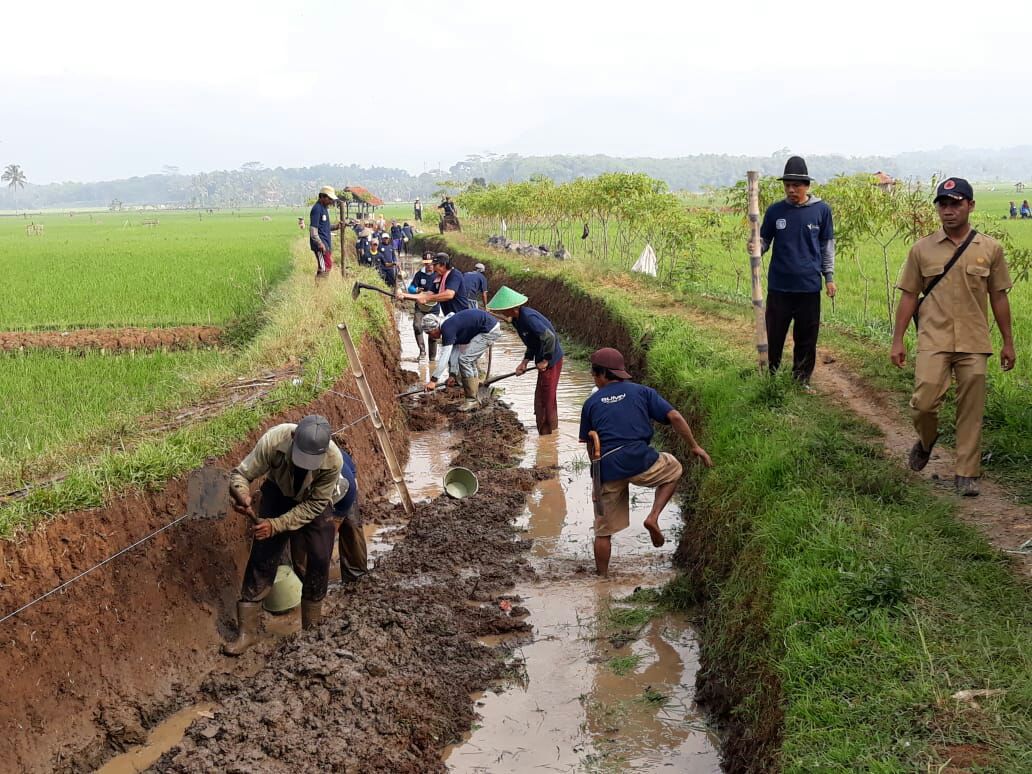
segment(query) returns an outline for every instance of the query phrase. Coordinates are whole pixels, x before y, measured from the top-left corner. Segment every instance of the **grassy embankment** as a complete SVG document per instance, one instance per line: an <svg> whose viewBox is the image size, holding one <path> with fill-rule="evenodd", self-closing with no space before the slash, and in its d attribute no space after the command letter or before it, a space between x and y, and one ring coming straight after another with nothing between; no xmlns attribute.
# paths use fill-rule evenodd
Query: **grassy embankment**
<svg viewBox="0 0 1032 774"><path fill-rule="evenodd" d="M225 228L181 214L177 238L150 253L151 265L173 261L181 267L168 290L173 299L192 290L207 297L211 319L235 325L231 346L216 352L129 354L62 354L35 352L0 356L7 363L2 380L5 394L15 396L0 406L0 479L10 488L57 473L70 474L56 484L33 490L27 497L0 507L0 535L8 536L54 514L77 508L100 505L110 493L129 486L153 486L227 450L235 440L259 426L264 417L288 407L307 403L335 380L347 363L334 324L344 316L359 335L389 328L383 306L365 297L353 305L338 274L313 286L313 260L291 214L278 213L286 224L252 218L248 227L239 231L233 215L223 215ZM141 416L218 396L222 385L238 377L254 376L293 362L300 366L303 382L282 384L256 405L232 407L210 420L186 426L169 434L141 429ZM227 234L246 242L250 229L276 228L277 238L234 252L231 267L207 258L224 247ZM126 281L137 289L151 282L131 256L135 248L112 241L104 249L122 258L116 273L133 276ZM272 266L269 276L284 277L274 286L246 284L246 277L255 275L255 264ZM68 285L91 282L94 278L65 275L59 281ZM31 327L54 327L44 308ZM97 248L86 234L77 245L90 254ZM119 290L110 286L104 291L116 297L103 301L116 310ZM228 271L237 283L212 291ZM127 315L118 319L119 324L146 322ZM178 317L176 322L207 322L208 312L203 320ZM8 253L6 259L22 265L24 258Z"/></svg>
<svg viewBox="0 0 1032 774"><path fill-rule="evenodd" d="M701 417L701 439L718 466L695 478L680 553L688 578L665 596L680 603L705 602L703 688L729 727L728 750L737 763L757 771L932 771L961 754L989 771L1026 771L1032 768L1032 626L1028 590L981 536L955 519L951 506L882 455L870 429L842 410L755 375L751 353L711 334L681 314L682 301L647 280L570 264L517 258L452 239L454 248L514 277L551 277L570 301L589 297L619 319L634 341L643 342L647 380L680 407ZM959 690L987 688L1006 691L973 704L950 697Z"/></svg>
<svg viewBox="0 0 1032 774"><path fill-rule="evenodd" d="M905 369L897 369L887 361L890 341L889 307L897 301L890 288L886 296L886 271L893 285L910 245L899 239L888 246L888 263L881 247L873 241L862 244L856 254L839 253L836 270L838 294L834 304L823 298L822 344L833 348L875 385L893 392L901 409L906 407L913 381L913 354L915 346L912 329L907 338L911 361ZM1014 487L1024 500L1032 502L1032 389L1032 355L1027 344L1032 341L1032 283L1019 281L1010 296L1019 358L1015 370L1004 375L996 357L990 363L984 441L985 470ZM664 273L665 287L694 304L705 298L723 305L722 314L751 318L749 264L744 248L745 224L731 214L719 216L729 228L742 231L730 252L714 239L700 240L691 261L681 260L668 278ZM625 273L645 244L629 238L626 254L620 254L615 245L622 244L610 226L612 250L609 262L577 252L583 249L577 233L567 244L574 254L573 262ZM996 219L1005 214L1007 204L1015 193L976 191L979 208ZM1032 246L1032 220L999 221L1019 246ZM954 400L949 395L942 411L944 443L953 444ZM552 237L548 229L527 229L523 232L524 241L549 244ZM497 223L478 224L471 218L467 229L480 238L497 231ZM994 347L999 351L999 337L994 327Z"/></svg>

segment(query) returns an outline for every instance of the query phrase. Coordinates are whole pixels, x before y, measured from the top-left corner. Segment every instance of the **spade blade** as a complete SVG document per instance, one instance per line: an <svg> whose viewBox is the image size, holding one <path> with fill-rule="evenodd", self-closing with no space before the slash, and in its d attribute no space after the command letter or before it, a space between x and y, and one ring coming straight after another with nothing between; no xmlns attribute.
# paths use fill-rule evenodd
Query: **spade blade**
<svg viewBox="0 0 1032 774"><path fill-rule="evenodd" d="M187 503L187 516L192 519L212 520L224 518L229 512L229 473L214 466L206 465L191 472L188 480Z"/></svg>

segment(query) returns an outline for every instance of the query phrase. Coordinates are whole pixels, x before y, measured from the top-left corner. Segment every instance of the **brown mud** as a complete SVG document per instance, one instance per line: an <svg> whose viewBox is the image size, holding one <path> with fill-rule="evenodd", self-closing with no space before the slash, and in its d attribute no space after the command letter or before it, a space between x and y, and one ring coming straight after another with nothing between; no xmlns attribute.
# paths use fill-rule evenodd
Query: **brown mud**
<svg viewBox="0 0 1032 774"><path fill-rule="evenodd" d="M0 332L0 351L15 351L31 349L98 350L109 352L151 350L176 350L215 347L220 346L223 329L216 326L180 326L164 328L111 328L71 329L67 331L12 331Z"/></svg>
<svg viewBox="0 0 1032 774"><path fill-rule="evenodd" d="M6 687L0 694L0 759L7 771L89 771L110 756L144 740L145 730L182 705L211 668L226 665L218 650L221 639L231 634L238 587L248 549L244 520L233 516L221 521L186 521L0 625L0 656ZM64 514L16 541L0 541L0 611L11 611L181 515L186 501L185 475L158 492L132 491L113 499L106 507ZM396 372L397 340L393 337L363 341L361 352L366 373L397 448L405 449L404 417L393 397L403 386ZM371 431L350 431L344 444L356 461L365 503L385 503L388 475ZM261 429L311 413L323 413L335 427L346 425L365 413L360 404L328 393L309 405L269 419ZM230 469L250 450L260 431L237 443L217 464ZM356 395L353 377L343 377L333 389ZM254 659L243 658L239 668L254 668Z"/></svg>
<svg viewBox="0 0 1032 774"><path fill-rule="evenodd" d="M442 497L418 504L401 541L377 562L375 570L356 584L330 590L321 627L277 644L262 656L266 666L249 678L232 673L213 674L203 685L202 697L218 704L214 719L194 722L182 744L162 757L155 769L170 772L233 771L291 772L316 770L417 772L444 771L438 749L468 730L474 718L468 694L504 676L508 668L495 651L474 641L479 636L530 629L520 616L504 611L498 602L516 579L530 572L523 555L528 545L517 538L513 520L522 511L527 493L544 474L523 468L500 468L522 441L523 429L511 412L496 403L472 417L455 412L460 395L453 394L424 399L441 411L454 435L465 436L490 424L492 435L480 435L476 450L462 460L478 474L481 488L474 497L460 501ZM402 519L399 506L387 518Z"/></svg>

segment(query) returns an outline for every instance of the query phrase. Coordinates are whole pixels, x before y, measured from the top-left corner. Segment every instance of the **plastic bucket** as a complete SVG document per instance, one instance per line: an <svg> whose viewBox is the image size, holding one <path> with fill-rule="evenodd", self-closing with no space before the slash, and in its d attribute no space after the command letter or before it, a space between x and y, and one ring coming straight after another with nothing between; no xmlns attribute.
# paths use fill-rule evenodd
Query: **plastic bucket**
<svg viewBox="0 0 1032 774"><path fill-rule="evenodd" d="M462 467L458 467L448 470L444 479L444 485L445 491L451 498L460 499L474 495L478 491L479 485L478 479L473 472L466 468Z"/></svg>
<svg viewBox="0 0 1032 774"><path fill-rule="evenodd" d="M291 567L287 565L279 565L272 590L265 599L263 605L268 612L279 613L288 611L298 606L301 601L302 583Z"/></svg>

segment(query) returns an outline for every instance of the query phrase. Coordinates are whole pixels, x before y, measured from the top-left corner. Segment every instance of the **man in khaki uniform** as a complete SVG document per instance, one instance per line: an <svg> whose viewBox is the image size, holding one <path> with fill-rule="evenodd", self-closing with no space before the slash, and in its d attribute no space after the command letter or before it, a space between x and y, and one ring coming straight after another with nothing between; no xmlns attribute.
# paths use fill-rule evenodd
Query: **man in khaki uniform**
<svg viewBox="0 0 1032 774"><path fill-rule="evenodd" d="M236 510L251 517L253 521L251 551L245 570L238 610L239 637L235 642L225 645L222 650L229 655L240 655L256 642L261 603L270 592L285 548L290 542L293 555L305 561L295 566L302 580L301 610L303 628L310 628L319 622L329 579L329 568L336 531L331 515L331 504L338 486L343 460L340 450L332 440L329 422L320 415L308 415L297 424L287 423L272 427L260 438L251 452L231 473L230 490ZM249 484L264 475L258 514L253 510Z"/></svg>
<svg viewBox="0 0 1032 774"><path fill-rule="evenodd" d="M918 241L911 249L897 285L902 294L897 310L891 354L892 363L901 368L907 356L903 336L917 311L919 327L914 390L910 404L914 424L919 436L909 454L909 467L918 472L926 466L938 436L938 412L954 375L957 382L956 456L955 489L964 496L979 495L980 446L986 391L987 360L992 351L987 316L987 298L1002 337L1001 366L1005 372L1013 368L1016 359L1007 291L1013 286L1000 244L990 237L973 231L968 220L975 207L972 187L965 179L948 178L938 186L934 200L943 229ZM949 262L963 248L952 267Z"/></svg>

